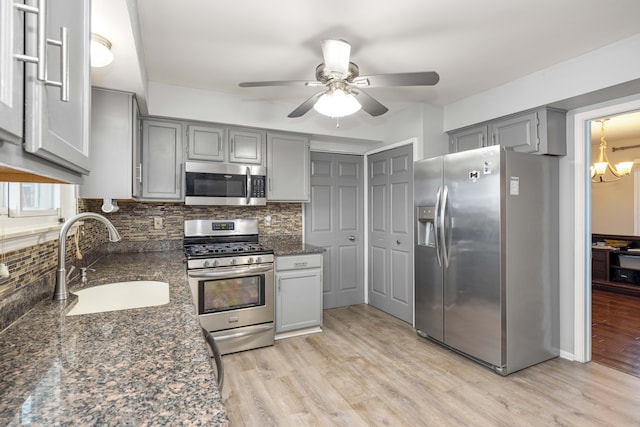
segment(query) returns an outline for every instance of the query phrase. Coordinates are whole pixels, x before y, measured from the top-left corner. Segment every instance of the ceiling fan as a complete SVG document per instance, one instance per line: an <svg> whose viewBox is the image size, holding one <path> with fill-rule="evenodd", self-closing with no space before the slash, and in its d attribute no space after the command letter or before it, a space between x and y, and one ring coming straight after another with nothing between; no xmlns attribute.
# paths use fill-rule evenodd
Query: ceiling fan
<svg viewBox="0 0 640 427"><path fill-rule="evenodd" d="M434 71L423 72L395 73L360 76L358 66L349 60L351 47L345 40L324 40L321 44L324 62L316 67L316 81L295 80L275 81L244 82L239 84L240 87L291 86L325 87L322 91L315 94L305 101L287 116L291 118L301 117L312 108L327 116L334 117L342 117L356 112L361 108L372 116L379 116L387 112L388 108L362 90L362 88L375 87L410 86L432 86L439 82L439 75Z"/></svg>

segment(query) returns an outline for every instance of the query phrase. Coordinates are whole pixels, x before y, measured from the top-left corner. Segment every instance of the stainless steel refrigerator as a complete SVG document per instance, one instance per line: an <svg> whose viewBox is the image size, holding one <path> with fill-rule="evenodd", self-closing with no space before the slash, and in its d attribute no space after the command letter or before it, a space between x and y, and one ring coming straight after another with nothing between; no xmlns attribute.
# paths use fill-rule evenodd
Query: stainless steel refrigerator
<svg viewBox="0 0 640 427"><path fill-rule="evenodd" d="M500 374L505 375L559 355L558 178L558 159L554 157L508 151L499 146L491 146L419 161L414 164L415 238L415 323L418 334L436 341L492 368Z"/></svg>

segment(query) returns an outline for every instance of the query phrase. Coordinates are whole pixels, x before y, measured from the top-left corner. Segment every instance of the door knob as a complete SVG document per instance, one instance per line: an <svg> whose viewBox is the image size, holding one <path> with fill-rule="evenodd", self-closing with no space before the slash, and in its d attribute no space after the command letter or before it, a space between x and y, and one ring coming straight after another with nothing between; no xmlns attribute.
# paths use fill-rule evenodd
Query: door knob
<svg viewBox="0 0 640 427"><path fill-rule="evenodd" d="M401 244L401 241L400 240L396 240L396 244L399 245Z"/></svg>
<svg viewBox="0 0 640 427"><path fill-rule="evenodd" d="M355 236L351 235L349 235L348 238L349 241L355 241Z"/></svg>

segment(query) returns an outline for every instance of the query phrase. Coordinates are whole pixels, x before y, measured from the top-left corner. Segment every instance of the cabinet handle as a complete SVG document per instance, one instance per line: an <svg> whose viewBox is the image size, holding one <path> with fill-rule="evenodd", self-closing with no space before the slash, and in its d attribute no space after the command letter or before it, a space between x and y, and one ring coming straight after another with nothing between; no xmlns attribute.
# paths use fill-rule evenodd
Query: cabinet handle
<svg viewBox="0 0 640 427"><path fill-rule="evenodd" d="M37 49L36 56L31 56L24 54L15 54L14 58L21 61L37 64L37 79L41 81L46 81L46 49L47 45L46 30L46 0L38 0L38 6L35 7L24 4L15 3L14 5L16 9L26 13L32 13L37 15Z"/></svg>
<svg viewBox="0 0 640 427"><path fill-rule="evenodd" d="M138 173L137 179L139 183L142 183L142 163L139 163L139 164L136 169L137 169Z"/></svg>
<svg viewBox="0 0 640 427"><path fill-rule="evenodd" d="M68 66L69 62L68 41L68 29L65 27L60 27L60 40L47 39L47 44L60 47L61 51L60 77L60 81L51 81L46 78L46 71L45 74L44 84L49 86L58 87L61 89L61 94L60 99L64 102L69 102L69 79Z"/></svg>
<svg viewBox="0 0 640 427"><path fill-rule="evenodd" d="M355 241L355 236L353 235L349 235L348 238L349 241Z"/></svg>

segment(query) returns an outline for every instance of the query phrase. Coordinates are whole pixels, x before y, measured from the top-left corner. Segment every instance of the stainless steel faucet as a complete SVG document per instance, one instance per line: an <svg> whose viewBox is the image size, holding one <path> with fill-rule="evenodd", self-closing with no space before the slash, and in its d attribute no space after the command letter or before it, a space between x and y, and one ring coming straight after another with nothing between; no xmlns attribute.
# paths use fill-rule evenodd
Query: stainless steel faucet
<svg viewBox="0 0 640 427"><path fill-rule="evenodd" d="M58 253L58 267L56 277L56 284L53 299L61 301L67 299L69 294L66 283L65 257L66 249L66 236L71 226L78 220L92 218L103 222L106 226L109 233L109 241L116 242L121 240L121 236L111 222L106 218L100 214L89 212L85 212L76 215L66 220L61 229L60 229Z"/></svg>

